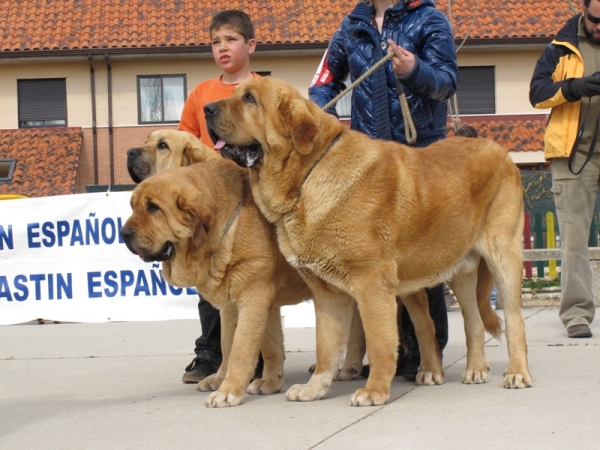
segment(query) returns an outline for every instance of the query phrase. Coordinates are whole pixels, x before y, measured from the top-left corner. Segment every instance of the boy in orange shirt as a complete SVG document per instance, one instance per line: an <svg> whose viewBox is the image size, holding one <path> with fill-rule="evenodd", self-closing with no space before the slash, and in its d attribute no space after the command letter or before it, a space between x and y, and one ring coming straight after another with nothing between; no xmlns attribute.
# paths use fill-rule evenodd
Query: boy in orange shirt
<svg viewBox="0 0 600 450"><path fill-rule="evenodd" d="M213 57L217 65L222 71L222 75L199 83L189 95L185 102L178 129L190 132L199 138L202 142L210 147L214 146L206 127L204 108L206 104L231 96L238 83L260 76L251 72L249 66L250 55L255 51L256 44L253 25L249 16L240 10L226 10L215 15L209 26ZM220 336L220 312L200 296L198 307L202 331L202 335L195 341L195 357L185 370L182 381L186 383L196 383L217 371L222 359Z"/></svg>

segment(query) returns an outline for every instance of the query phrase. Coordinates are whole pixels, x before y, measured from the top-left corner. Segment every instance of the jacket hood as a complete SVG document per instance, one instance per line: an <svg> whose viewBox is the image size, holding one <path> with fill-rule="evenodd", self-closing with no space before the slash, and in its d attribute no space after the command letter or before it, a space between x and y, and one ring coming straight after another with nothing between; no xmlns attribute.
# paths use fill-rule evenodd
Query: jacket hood
<svg viewBox="0 0 600 450"><path fill-rule="evenodd" d="M421 6L426 5L435 7L434 0L401 0L395 5L388 9L389 13L394 16L398 16L405 13L407 11L415 9ZM373 7L364 3L358 3L348 17L352 19L361 20L366 22L370 22L373 14Z"/></svg>

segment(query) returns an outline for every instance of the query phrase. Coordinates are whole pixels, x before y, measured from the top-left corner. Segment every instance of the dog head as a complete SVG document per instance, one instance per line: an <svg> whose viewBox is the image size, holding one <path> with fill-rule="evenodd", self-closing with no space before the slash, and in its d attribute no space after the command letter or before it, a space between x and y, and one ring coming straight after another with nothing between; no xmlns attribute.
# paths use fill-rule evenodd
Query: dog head
<svg viewBox="0 0 600 450"><path fill-rule="evenodd" d="M197 162L201 162L220 157L217 152L203 144L199 139L189 132L169 129L155 131L151 133L145 145L140 147L132 148L127 151L127 169L133 181L137 183L153 175L169 168L187 166Z"/></svg>
<svg viewBox="0 0 600 450"><path fill-rule="evenodd" d="M179 287L193 286L198 278L187 275L196 273L200 268L190 271L186 265L194 263L198 258L189 254L200 252L207 239L207 234L212 224L214 213L213 195L204 195L205 184L194 182L203 177L202 163L189 167L169 169L141 182L133 192L131 199L132 214L121 229L120 234L129 250L146 262L158 261L163 263L163 273L168 282Z"/></svg>
<svg viewBox="0 0 600 450"><path fill-rule="evenodd" d="M234 160L239 165L246 167L261 166L268 159L283 161L288 159L292 153L302 156L309 155L315 147L320 136L320 130L328 115L320 110L317 105L302 97L299 91L289 84L270 77L253 79L238 86L231 97L206 105L204 109L209 133L224 157Z"/></svg>

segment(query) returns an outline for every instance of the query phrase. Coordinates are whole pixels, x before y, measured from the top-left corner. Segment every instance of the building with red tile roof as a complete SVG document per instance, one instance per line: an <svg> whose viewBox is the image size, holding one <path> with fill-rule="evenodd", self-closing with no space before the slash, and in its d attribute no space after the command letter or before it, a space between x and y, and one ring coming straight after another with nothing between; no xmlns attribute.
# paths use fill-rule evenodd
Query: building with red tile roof
<svg viewBox="0 0 600 450"><path fill-rule="evenodd" d="M136 0L124 2L99 2L95 0L18 2L3 0L0 4L4 13L0 21L0 29L3 33L0 43L0 51L12 53L27 52L67 51L76 52L84 50L117 52L135 49L175 49L197 52L200 47L209 47L208 23L214 14L224 9L242 9L253 18L259 46L279 46L287 44L305 45L311 48L318 44L324 47L344 16L351 11L356 2L345 0L297 1L293 0L227 1L220 2L188 0L152 1ZM571 7L574 2L567 0L546 0L542 2L527 2L512 0L497 2L484 2L480 0L438 0L438 8L450 18L458 42L466 39L466 45L493 45L492 40L517 40L521 43L547 42L574 12Z"/></svg>
<svg viewBox="0 0 600 450"><path fill-rule="evenodd" d="M77 165L82 143L83 133L81 128L34 128L30 129L0 130L0 160L9 161L14 161L14 170L11 183L0 182L0 195L24 195L28 197L38 197L71 194L75 192L75 179L77 172Z"/></svg>
<svg viewBox="0 0 600 450"><path fill-rule="evenodd" d="M56 185L74 192L84 192L89 185L131 183L125 167L125 151L144 142L148 134L155 129L176 126L176 121L144 122L140 112L140 77L177 77L183 80L184 97L200 80L220 75L212 59L208 27L212 15L223 9L238 8L248 13L254 21L258 45L251 61L252 70L287 80L305 93L329 39L344 17L355 6L356 0L316 1L269 0L216 2L180 0L110 2L51 0L20 2L2 0L0 24L0 94L4 104L0 114L0 128L5 137L11 131L28 142L35 130L16 132L23 123L23 99L19 92L20 82L41 79L64 80L66 112L62 120L67 129L79 129L79 147L63 155L61 161L71 161L72 165L57 166L53 157L61 152L53 146L65 137L63 129L46 128L35 150L27 145L17 146L20 152L31 152L34 156L19 156L25 165L43 159L62 170L74 172L74 186L66 178ZM460 67L464 70L482 68L490 77L491 104L486 113L470 113L463 107L468 96L459 84L459 117L463 122L476 123L481 135L497 140L507 147L516 162L526 167L543 165L542 139L547 111L536 111L527 102L528 82L537 58L565 21L582 7L567 0L485 2L481 0L439 0L437 7L449 17L454 29ZM19 187L23 195L55 195L60 191L33 189ZM58 134L58 141L49 137ZM0 187L6 193L5 182Z"/></svg>

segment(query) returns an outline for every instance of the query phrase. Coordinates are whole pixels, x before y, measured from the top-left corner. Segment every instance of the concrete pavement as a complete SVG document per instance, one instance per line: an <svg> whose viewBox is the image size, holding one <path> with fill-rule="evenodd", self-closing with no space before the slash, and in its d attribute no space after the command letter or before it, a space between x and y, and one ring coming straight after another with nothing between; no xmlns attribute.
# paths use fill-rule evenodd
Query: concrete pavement
<svg viewBox="0 0 600 450"><path fill-rule="evenodd" d="M473 448L502 449L600 449L600 327L594 322L592 339L569 340L557 316L556 306L525 307L530 369L535 381L534 387L523 390L503 390L501 375L508 362L506 343L489 339L486 351L492 370L492 381L484 385L461 385L466 353L461 310L449 310L450 340L444 355L446 379L442 386L419 387L398 377L393 380L391 400L383 407L349 407L350 397L366 381L335 382L326 399L309 403L286 402L282 393L270 396L247 396L240 407L210 410L203 405L207 395L180 381L185 366L191 361L194 339L200 334L199 321L131 322L95 324L29 324L0 327L0 449L294 449L468 449ZM309 380L308 368L315 360L314 328L286 328L286 382L284 388Z"/></svg>

